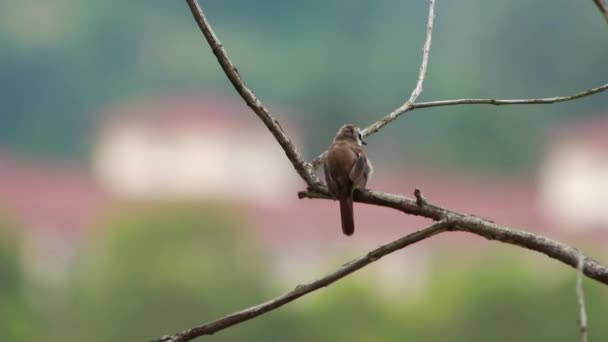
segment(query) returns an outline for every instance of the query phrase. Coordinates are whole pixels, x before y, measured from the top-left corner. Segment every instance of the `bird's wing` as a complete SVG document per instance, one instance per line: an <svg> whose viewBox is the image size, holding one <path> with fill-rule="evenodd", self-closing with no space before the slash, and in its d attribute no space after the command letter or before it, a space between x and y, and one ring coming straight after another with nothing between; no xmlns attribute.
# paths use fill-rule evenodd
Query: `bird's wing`
<svg viewBox="0 0 608 342"><path fill-rule="evenodd" d="M371 164L367 158L365 151L363 149L356 147L358 148L353 148L353 152L355 153L357 157L350 172L349 178L353 181L355 187L360 189L364 189L370 176L372 172L372 168Z"/></svg>
<svg viewBox="0 0 608 342"><path fill-rule="evenodd" d="M326 157L323 161L325 179L330 193L335 197L337 196L338 192L338 187L336 182L331 175L329 171L330 169L328 165L327 166L328 162Z"/></svg>

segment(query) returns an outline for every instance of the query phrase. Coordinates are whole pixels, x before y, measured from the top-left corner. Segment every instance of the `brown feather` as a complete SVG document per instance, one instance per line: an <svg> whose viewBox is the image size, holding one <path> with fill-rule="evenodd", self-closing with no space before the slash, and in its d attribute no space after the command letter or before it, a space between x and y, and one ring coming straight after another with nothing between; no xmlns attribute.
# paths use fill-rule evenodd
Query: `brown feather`
<svg viewBox="0 0 608 342"><path fill-rule="evenodd" d="M359 146L360 139L358 139L359 130L353 125L345 125L340 129L329 148L323 163L325 174L325 178L330 192L334 198L339 200L343 234L350 235L354 234L353 201L353 191L355 188L364 189L371 172L371 165L368 160L364 149Z"/></svg>
<svg viewBox="0 0 608 342"><path fill-rule="evenodd" d="M340 204L340 208L342 228L344 234L349 236L353 234L355 229L354 225L353 208L353 201L352 197L346 197L339 200Z"/></svg>

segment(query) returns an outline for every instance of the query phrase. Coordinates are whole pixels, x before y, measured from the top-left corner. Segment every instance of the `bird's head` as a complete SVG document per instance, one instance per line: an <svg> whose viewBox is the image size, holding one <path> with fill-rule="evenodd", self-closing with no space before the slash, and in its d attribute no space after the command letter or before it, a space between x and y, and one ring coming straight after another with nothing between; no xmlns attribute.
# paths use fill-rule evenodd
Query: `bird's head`
<svg viewBox="0 0 608 342"><path fill-rule="evenodd" d="M344 140L356 142L358 146L367 145L367 143L362 140L362 136L360 128L352 124L346 124L339 129L334 139L334 141Z"/></svg>

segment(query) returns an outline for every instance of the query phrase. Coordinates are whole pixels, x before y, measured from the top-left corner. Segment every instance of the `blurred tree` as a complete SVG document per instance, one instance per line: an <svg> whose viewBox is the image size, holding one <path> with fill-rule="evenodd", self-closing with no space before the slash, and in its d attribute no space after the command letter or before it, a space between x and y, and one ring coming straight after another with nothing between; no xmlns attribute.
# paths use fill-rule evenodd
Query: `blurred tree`
<svg viewBox="0 0 608 342"><path fill-rule="evenodd" d="M37 339L38 328L33 313L28 306L24 292L25 289L23 275L23 269L19 259L18 240L14 233L16 231L15 227L2 217L0 217L0 341L20 342L33 341Z"/></svg>
<svg viewBox="0 0 608 342"><path fill-rule="evenodd" d="M277 291L270 265L248 231L249 227L229 210L217 205L147 205L120 209L99 228L98 235L83 252L81 267L66 310L56 312L44 330L46 342L89 341L143 341L190 327L271 298ZM577 307L574 291L574 276L561 278L555 274L549 276L531 272L526 259L511 256L487 258L474 265L450 261L433 269L427 286L412 293L383 293L364 271L284 308L221 332L213 337L214 341L371 341L419 340L424 341L557 341L577 339ZM587 280L585 286L589 316L591 320L590 338L597 340L608 335L608 327L599 323L608 313L608 295L600 284ZM4 304L0 311L0 326L11 334L8 341L36 341L33 328L23 310L9 304L10 316L4 316ZM1 303L19 303L20 284L13 281L3 282L19 272L14 262L7 267L6 260L15 260L14 253L0 257L0 274L3 280L0 295ZM294 285L307 279L298 279L294 269ZM12 336L26 336L16 340Z"/></svg>
<svg viewBox="0 0 608 342"><path fill-rule="evenodd" d="M563 265L572 276L562 278L557 274L549 275L531 271L530 267L523 258L511 255L490 258L471 267L466 265L443 267L435 272L426 290L426 294L416 308L408 308L412 314L424 323L420 325L414 324L417 336L426 341L443 341L447 339L457 341L565 341L576 340L580 338L577 324L578 310L575 294L575 272ZM589 317L604 317L608 312L608 297L603 285L587 280L585 284L587 307ZM592 324L590 339L608 335L608 327L601 324Z"/></svg>
<svg viewBox="0 0 608 342"><path fill-rule="evenodd" d="M82 262L82 271L75 301L75 316L72 325L79 327L79 334L72 337L74 341L141 341L176 331L262 300L267 281L264 270L247 233L246 223L232 217L233 213L222 208L171 205L167 207L148 207L137 210L138 214L117 214L100 228L100 235L91 247L91 256ZM249 340L247 332L237 330L220 335L220 340ZM243 224L245 229L235 229Z"/></svg>
<svg viewBox="0 0 608 342"><path fill-rule="evenodd" d="M446 267L439 267L435 269L426 287L416 294L407 293L384 295L367 285L364 278L353 276L326 290L316 294L317 298L308 299L312 304L300 309L289 307L299 313L299 324L295 334L307 336L310 341L399 341L403 340L422 341L568 341L580 339L577 323L578 307L574 291L575 273L568 269L573 276L560 278L554 273L548 282L545 275L531 272L524 259L511 256L490 258L472 267L466 264L455 265L449 260ZM603 285L592 281L585 281L587 309L591 320L590 339L601 341L608 335L608 327L600 322L608 313L608 295Z"/></svg>

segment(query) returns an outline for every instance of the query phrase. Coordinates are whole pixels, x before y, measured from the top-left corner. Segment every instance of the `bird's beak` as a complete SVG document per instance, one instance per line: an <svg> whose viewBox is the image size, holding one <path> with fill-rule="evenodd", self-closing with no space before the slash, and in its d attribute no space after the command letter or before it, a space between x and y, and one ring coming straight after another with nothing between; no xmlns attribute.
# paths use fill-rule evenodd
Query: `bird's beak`
<svg viewBox="0 0 608 342"><path fill-rule="evenodd" d="M366 142L362 140L361 139L361 143L364 145L367 145L367 142Z"/></svg>

